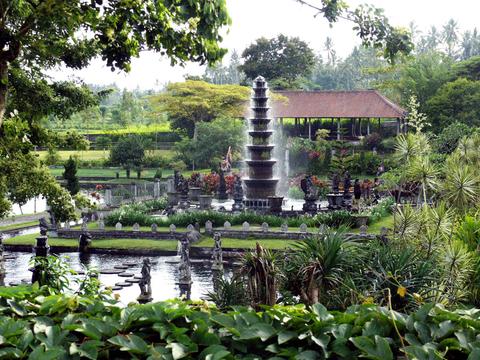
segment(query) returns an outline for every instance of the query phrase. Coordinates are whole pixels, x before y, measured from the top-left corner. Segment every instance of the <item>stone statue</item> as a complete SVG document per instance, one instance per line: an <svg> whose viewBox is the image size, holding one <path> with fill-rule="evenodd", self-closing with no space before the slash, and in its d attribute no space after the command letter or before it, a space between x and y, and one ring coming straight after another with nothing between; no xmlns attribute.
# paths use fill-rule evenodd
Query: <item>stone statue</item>
<svg viewBox="0 0 480 360"><path fill-rule="evenodd" d="M140 296L136 299L141 303L146 303L152 300L151 277L151 264L149 258L144 258L141 273L141 278L139 282L140 292Z"/></svg>
<svg viewBox="0 0 480 360"><path fill-rule="evenodd" d="M311 175L307 175L304 179L301 180L301 188L304 193L304 199L307 200L311 200L315 201L318 200L318 190L314 184L313 183Z"/></svg>
<svg viewBox="0 0 480 360"><path fill-rule="evenodd" d="M43 217L40 219L39 220L40 233L42 236L46 236L49 228L49 226L46 219Z"/></svg>
<svg viewBox="0 0 480 360"><path fill-rule="evenodd" d="M239 176L237 175L236 174L235 179L233 191L233 198L235 199L239 199L243 200L244 193L243 188L242 182Z"/></svg>
<svg viewBox="0 0 480 360"><path fill-rule="evenodd" d="M318 189L313 183L311 175L307 175L304 179L301 180L301 188L304 193L304 198L305 202L303 206L304 212L312 214L316 212L318 208L316 202L318 199Z"/></svg>
<svg viewBox="0 0 480 360"><path fill-rule="evenodd" d="M221 240L220 233L216 232L214 235L214 245L212 257L213 259L212 270L216 270L218 271L223 270L223 258L221 244Z"/></svg>
<svg viewBox="0 0 480 360"><path fill-rule="evenodd" d="M89 247L91 243L92 236L91 234L87 232L84 232L80 235L79 240L79 251L80 253L84 253L89 252Z"/></svg>
<svg viewBox="0 0 480 360"><path fill-rule="evenodd" d="M332 192L337 193L339 192L340 177L339 177L338 173L334 173L332 179Z"/></svg>
<svg viewBox="0 0 480 360"><path fill-rule="evenodd" d="M179 179L180 181L179 176L179 172L178 170L174 170L174 176L173 180L174 184L174 191L179 191Z"/></svg>
<svg viewBox="0 0 480 360"><path fill-rule="evenodd" d="M224 200L228 199L226 183L224 173L222 169L220 169L219 176L219 184L217 196L219 200Z"/></svg>
<svg viewBox="0 0 480 360"><path fill-rule="evenodd" d="M187 195L188 197L189 186L188 181L182 176L184 175L179 175L178 179L178 183L177 190L179 192L183 195Z"/></svg>
<svg viewBox="0 0 480 360"><path fill-rule="evenodd" d="M190 266L189 249L190 245L188 235L181 240L180 245L181 243L180 254L179 275L179 279L178 283L182 285L191 285L191 271Z"/></svg>
<svg viewBox="0 0 480 360"><path fill-rule="evenodd" d="M344 177L344 194L348 194L350 192L351 182L351 177L349 172L347 171L346 170Z"/></svg>
<svg viewBox="0 0 480 360"><path fill-rule="evenodd" d="M229 173L231 170L232 155L231 151L231 147L229 146L227 153L223 160L221 161L220 166L221 171L225 173Z"/></svg>

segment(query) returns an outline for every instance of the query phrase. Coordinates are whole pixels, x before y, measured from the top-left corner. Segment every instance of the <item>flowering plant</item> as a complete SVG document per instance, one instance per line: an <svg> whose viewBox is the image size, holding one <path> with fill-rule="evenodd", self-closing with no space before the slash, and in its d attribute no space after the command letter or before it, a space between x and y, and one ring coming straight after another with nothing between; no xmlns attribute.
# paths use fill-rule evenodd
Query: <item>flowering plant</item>
<svg viewBox="0 0 480 360"><path fill-rule="evenodd" d="M202 187L204 192L208 194L211 194L216 192L218 188L219 184L220 176L216 173L212 172L212 173L204 175L203 180L203 185Z"/></svg>

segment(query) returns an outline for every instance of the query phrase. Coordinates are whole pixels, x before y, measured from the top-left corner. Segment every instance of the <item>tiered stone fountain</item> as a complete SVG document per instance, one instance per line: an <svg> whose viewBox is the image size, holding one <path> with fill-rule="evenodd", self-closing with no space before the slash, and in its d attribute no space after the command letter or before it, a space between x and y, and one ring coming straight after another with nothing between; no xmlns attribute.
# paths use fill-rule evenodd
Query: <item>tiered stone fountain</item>
<svg viewBox="0 0 480 360"><path fill-rule="evenodd" d="M245 161L248 167L248 175L243 180L246 186L246 195L245 206L250 209L267 209L276 204L278 210L278 204L280 204L280 212L282 198L276 197L276 189L279 179L274 177L274 172L273 168L276 162L271 156L274 145L269 142L273 134L273 130L269 127L272 119L268 117L268 112L270 108L268 107L267 84L263 77L259 76L253 81L252 112L253 117L250 120L250 124L248 134L252 141L246 146L250 157Z"/></svg>

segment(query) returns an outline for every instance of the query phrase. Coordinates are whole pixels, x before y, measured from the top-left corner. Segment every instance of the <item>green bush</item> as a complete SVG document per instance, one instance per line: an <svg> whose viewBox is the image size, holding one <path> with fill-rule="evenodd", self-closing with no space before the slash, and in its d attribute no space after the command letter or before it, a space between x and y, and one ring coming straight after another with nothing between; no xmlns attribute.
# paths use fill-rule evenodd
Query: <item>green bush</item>
<svg viewBox="0 0 480 360"><path fill-rule="evenodd" d="M435 140L433 145L436 151L442 154L449 154L453 152L456 148L460 139L473 133L473 128L463 123L454 122L443 129Z"/></svg>
<svg viewBox="0 0 480 360"><path fill-rule="evenodd" d="M375 175L377 172L377 170L383 159L378 155L377 155L372 152L360 152L353 155L350 167L350 171L354 174L360 174Z"/></svg>
<svg viewBox="0 0 480 360"><path fill-rule="evenodd" d="M221 213L214 211L200 211L177 214L164 218L153 217L149 215L150 210L143 208L142 203L138 204L122 206L121 208L110 213L105 219L105 223L110 226L114 226L117 222L121 222L125 226L131 226L136 223L142 226L150 226L154 223L161 227L167 227L173 224L177 226L185 227L196 222L203 225L209 220L216 227L221 227L227 221L234 225L240 225L244 222L259 225L264 222L268 223L270 227L279 227L284 223L291 227L299 227L303 222L309 227L314 227L323 224L329 226L337 227L341 225L349 226L353 224L354 220L351 214L347 211L338 211L319 214L314 217L302 216L288 218L284 218L272 215L261 215L250 212L246 212L236 215L225 213Z"/></svg>
<svg viewBox="0 0 480 360"><path fill-rule="evenodd" d="M390 137L381 141L380 145L378 149L379 150L381 151L390 153L394 151L395 149L396 140L394 137Z"/></svg>
<svg viewBox="0 0 480 360"><path fill-rule="evenodd" d="M1 357L6 358L56 359L66 358L151 359L323 359L365 359L391 360L403 358L416 359L477 359L480 353L480 346L477 340L480 336L480 311L466 309L448 310L438 304L427 304L408 315L375 305L354 305L343 311L329 311L320 303L307 308L301 305L264 307L261 312L240 306L229 312L222 312L204 303L169 301L141 305L131 304L123 308L111 301L80 295L53 294L47 287L27 286L0 287L0 327L2 332Z"/></svg>
<svg viewBox="0 0 480 360"><path fill-rule="evenodd" d="M297 186L291 186L288 191L288 197L291 199L303 199L304 197L304 192Z"/></svg>

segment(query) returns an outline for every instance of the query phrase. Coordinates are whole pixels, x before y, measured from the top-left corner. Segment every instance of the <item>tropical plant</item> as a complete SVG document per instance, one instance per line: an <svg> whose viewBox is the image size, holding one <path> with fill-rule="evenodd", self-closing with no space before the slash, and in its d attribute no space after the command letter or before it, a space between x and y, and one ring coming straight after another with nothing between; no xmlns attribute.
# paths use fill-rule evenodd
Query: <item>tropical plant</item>
<svg viewBox="0 0 480 360"><path fill-rule="evenodd" d="M252 306L257 307L262 304L273 306L276 303L278 287L278 278L280 274L278 265L277 255L272 251L263 248L257 243L254 251L245 253L242 257L241 262L242 264L240 272L246 277L247 289Z"/></svg>
<svg viewBox="0 0 480 360"><path fill-rule="evenodd" d="M205 299L214 303L220 311L225 311L234 306L244 305L245 306L249 304L249 299L245 295L245 286L243 277L233 275L230 279L222 277L215 279L214 277L214 291L210 291L205 295Z"/></svg>
<svg viewBox="0 0 480 360"><path fill-rule="evenodd" d="M328 303L331 296L331 292L336 288L341 287L351 263L355 261L354 242L345 233L345 228L341 228L334 230L325 227L322 228L317 236L310 237L292 245L295 251L288 254L287 259L284 264L285 282L285 288L290 291L295 295L300 297L301 301L307 304L314 304L319 302Z"/></svg>
<svg viewBox="0 0 480 360"><path fill-rule="evenodd" d="M477 203L479 192L479 179L472 167L468 165L460 166L452 160L451 161L447 160L445 170L445 178L442 190L442 196L446 202L460 211L465 212L473 205Z"/></svg>
<svg viewBox="0 0 480 360"><path fill-rule="evenodd" d="M373 242L370 246L370 251L364 255L364 261L359 265L366 269L358 274L357 286L366 298L371 296L376 303L391 307L396 310L406 311L417 307L431 296L431 289L435 287L435 282L437 278L434 260L424 258L423 252L419 252L417 248L407 243L393 243L385 245L379 242Z"/></svg>

